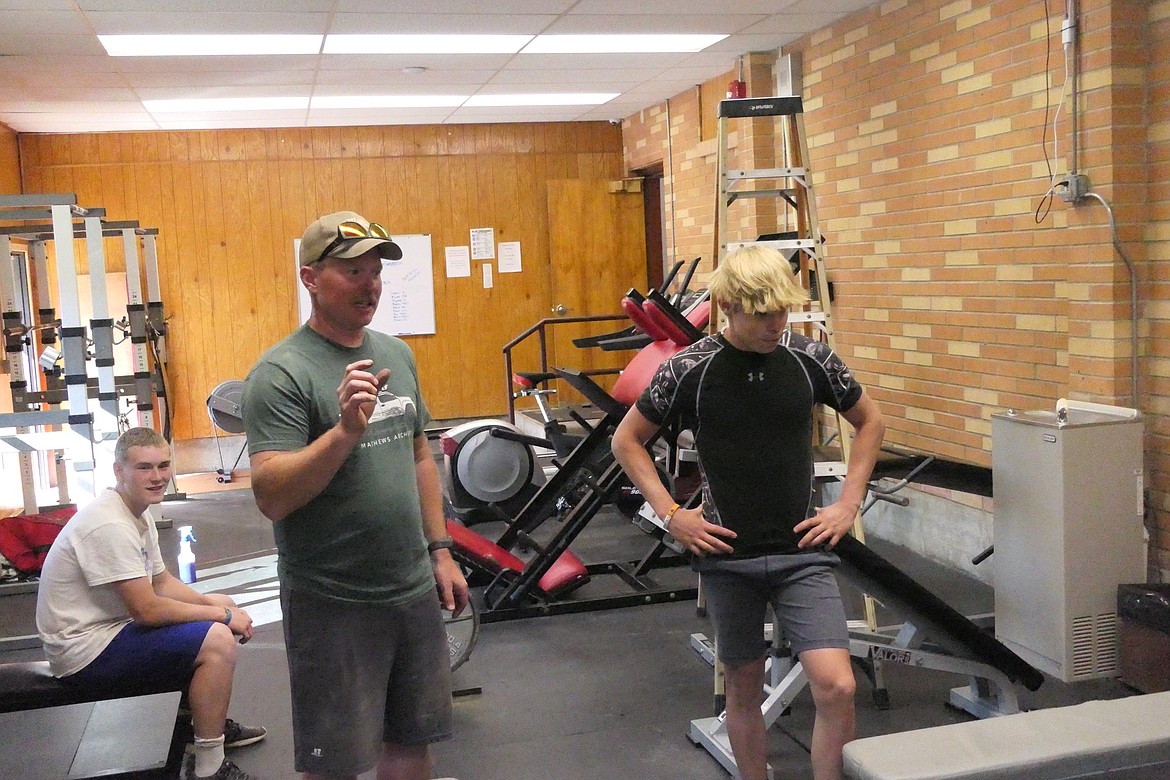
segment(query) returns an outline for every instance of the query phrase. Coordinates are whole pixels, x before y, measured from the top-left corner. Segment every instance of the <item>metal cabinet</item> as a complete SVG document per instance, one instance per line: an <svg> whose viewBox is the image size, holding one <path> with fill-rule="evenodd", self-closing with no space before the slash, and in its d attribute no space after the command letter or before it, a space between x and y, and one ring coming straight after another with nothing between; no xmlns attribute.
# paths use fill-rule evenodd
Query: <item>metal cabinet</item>
<svg viewBox="0 0 1170 780"><path fill-rule="evenodd" d="M996 638L1039 669L1065 682L1118 675L1117 585L1146 580L1145 544L1143 526L1143 422L1137 410L1061 400L1053 411L1005 412L992 415L992 460L994 491L994 550Z"/></svg>

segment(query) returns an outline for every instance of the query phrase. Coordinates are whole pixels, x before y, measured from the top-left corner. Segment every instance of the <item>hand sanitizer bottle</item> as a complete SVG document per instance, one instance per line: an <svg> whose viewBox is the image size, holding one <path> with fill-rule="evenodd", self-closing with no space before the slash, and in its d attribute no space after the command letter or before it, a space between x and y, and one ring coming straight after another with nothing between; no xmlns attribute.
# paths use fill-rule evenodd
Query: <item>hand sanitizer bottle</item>
<svg viewBox="0 0 1170 780"><path fill-rule="evenodd" d="M195 556L191 545L195 540L191 526L181 526L179 532L180 549L177 559L180 580L184 583L189 584L196 582Z"/></svg>

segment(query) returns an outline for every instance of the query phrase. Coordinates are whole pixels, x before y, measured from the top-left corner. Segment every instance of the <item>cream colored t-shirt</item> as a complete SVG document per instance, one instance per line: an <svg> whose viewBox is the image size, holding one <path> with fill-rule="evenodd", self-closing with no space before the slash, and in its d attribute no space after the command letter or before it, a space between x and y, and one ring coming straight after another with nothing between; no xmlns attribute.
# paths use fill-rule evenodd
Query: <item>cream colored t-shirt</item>
<svg viewBox="0 0 1170 780"><path fill-rule="evenodd" d="M132 619L127 607L111 583L144 577L151 581L165 570L154 521L148 508L141 517L133 517L118 493L111 489L80 510L64 527L54 542L45 560L39 582L36 617L38 630L53 674L60 678L75 673L91 663Z"/></svg>

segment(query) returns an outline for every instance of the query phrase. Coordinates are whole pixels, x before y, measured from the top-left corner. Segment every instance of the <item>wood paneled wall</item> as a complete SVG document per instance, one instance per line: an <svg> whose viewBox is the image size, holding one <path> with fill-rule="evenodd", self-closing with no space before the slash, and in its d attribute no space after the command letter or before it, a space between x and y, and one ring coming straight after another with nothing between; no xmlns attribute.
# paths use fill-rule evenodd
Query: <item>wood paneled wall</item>
<svg viewBox="0 0 1170 780"><path fill-rule="evenodd" d="M298 323L292 245L308 223L321 214L350 208L400 234L432 234L437 334L408 338L417 356L430 409L436 418L502 414L507 407L501 346L549 312L550 264L546 197L548 181L561 179L610 180L622 177L621 130L604 123L523 124L276 129L21 136L24 192L77 193L80 205L105 208L108 220L134 220L157 229L162 292L168 318L169 372L176 440L207 436L211 433L205 402L209 391L223 380L243 378L261 352L290 332ZM468 244L470 228L494 227L496 240L521 242L524 268L520 274L495 274L493 287L485 290L478 263L470 278L445 278L444 246ZM122 270L119 248L109 252L109 270ZM628 285L612 291L613 311Z"/></svg>
<svg viewBox="0 0 1170 780"><path fill-rule="evenodd" d="M0 124L0 194L6 195L21 193L19 147L17 134L4 124Z"/></svg>

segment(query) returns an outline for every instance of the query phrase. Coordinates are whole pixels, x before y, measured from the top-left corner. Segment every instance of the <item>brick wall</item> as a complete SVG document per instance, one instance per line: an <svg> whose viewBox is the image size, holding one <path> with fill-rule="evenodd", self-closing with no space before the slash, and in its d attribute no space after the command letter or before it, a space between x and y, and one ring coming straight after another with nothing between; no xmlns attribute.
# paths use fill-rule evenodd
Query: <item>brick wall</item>
<svg viewBox="0 0 1170 780"><path fill-rule="evenodd" d="M888 414L889 442L976 464L990 464L990 414L1005 408L1049 408L1061 397L1132 406L1130 278L1110 231L1110 210L1093 196L1073 206L1047 195L1052 174L1079 171L1111 209L1118 239L1139 278L1139 406L1147 415L1147 476L1155 544L1163 549L1162 567L1170 566L1170 461L1166 448L1170 424L1170 305L1164 303L1170 245L1166 175L1170 158L1170 68L1170 0L1081 0L1077 156L1072 161L1071 92L1065 89L1067 60L1061 41L1064 4L1028 0L890 0L809 35L783 50L800 56L806 120L821 229L828 238L827 263L834 285L837 346ZM700 107L690 92L626 119L622 126L628 169L673 157L674 249L679 258L711 253L714 206L715 143L694 140ZM750 95L772 94L771 78L758 54L748 82ZM736 140L740 154L753 154L747 139Z"/></svg>
<svg viewBox="0 0 1170 780"><path fill-rule="evenodd" d="M1147 483L1155 543L1161 550L1161 568L1170 569L1170 456L1170 0L1149 2L1143 36L1135 36L1135 44L1144 43L1145 59L1144 77L1146 112L1143 123L1147 152L1144 166L1148 208L1143 230L1129 241L1144 241L1145 257L1138 276L1144 281L1140 306L1143 316L1144 356L1141 363L1141 407L1147 414L1146 455ZM1141 50L1133 54L1140 58Z"/></svg>

